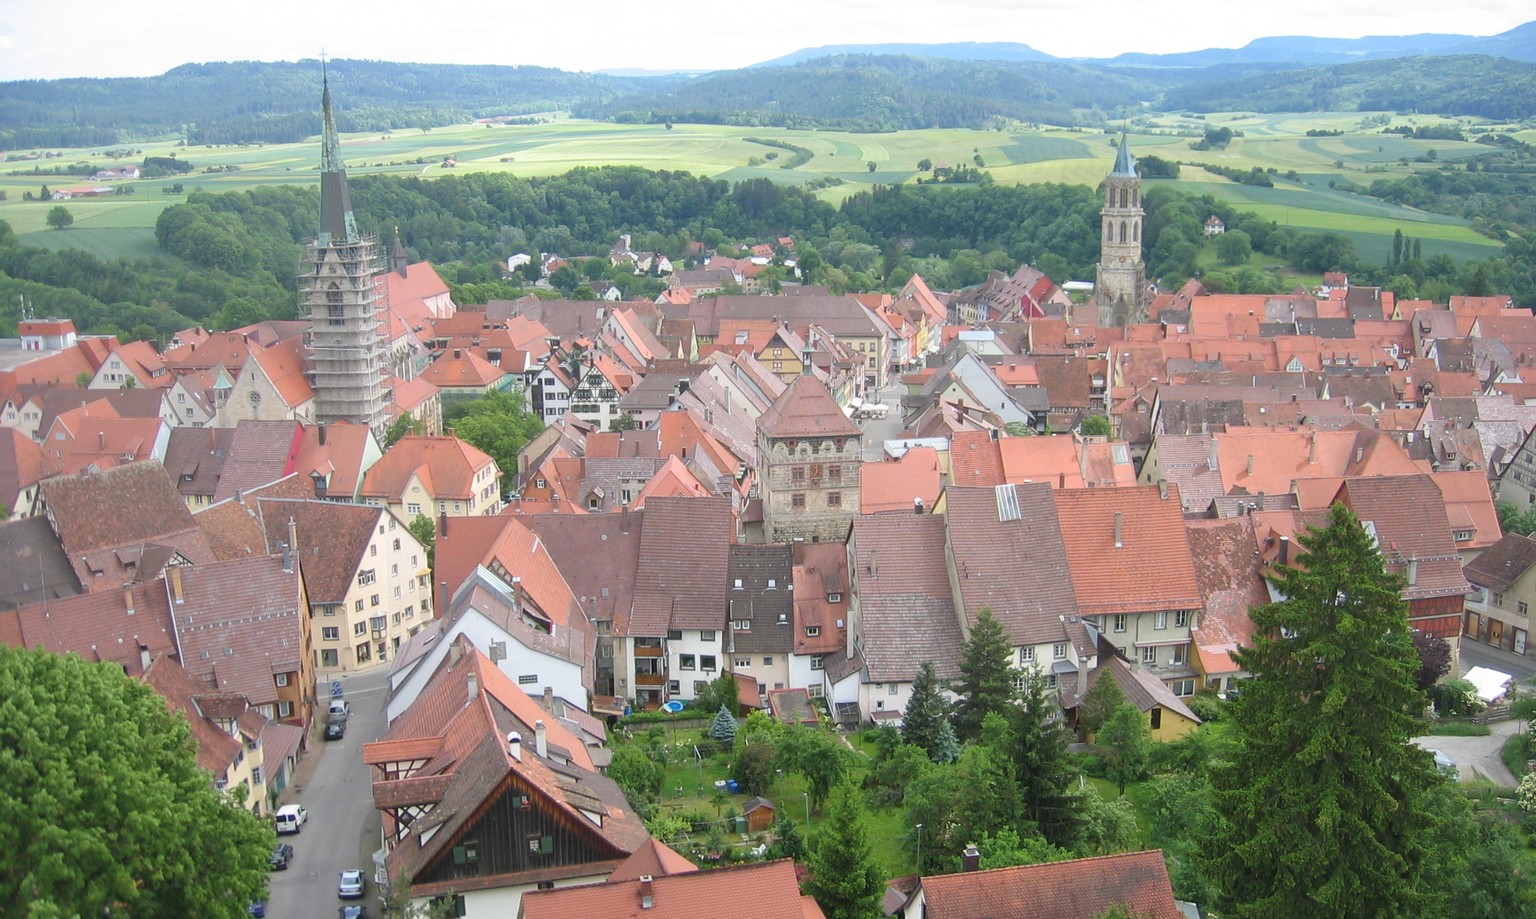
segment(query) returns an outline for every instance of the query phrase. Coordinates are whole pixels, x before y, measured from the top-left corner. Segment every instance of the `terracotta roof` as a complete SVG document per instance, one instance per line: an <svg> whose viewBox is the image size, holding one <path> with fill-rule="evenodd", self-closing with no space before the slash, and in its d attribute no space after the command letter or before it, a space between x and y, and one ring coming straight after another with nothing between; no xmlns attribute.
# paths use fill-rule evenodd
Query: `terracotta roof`
<svg viewBox="0 0 1536 919"><path fill-rule="evenodd" d="M1487 475L1479 470L1435 472L1430 477L1440 490L1445 502L1447 516L1453 531L1472 531L1471 539L1456 541L1461 549L1488 547L1499 538L1501 531Z"/></svg>
<svg viewBox="0 0 1536 919"><path fill-rule="evenodd" d="M1249 610L1270 600L1262 575L1264 560L1258 546L1252 516L1245 515L1221 520L1190 520L1187 525L1191 557L1205 605L1191 638L1201 659L1201 670L1207 674L1225 674L1238 670L1230 655L1238 646L1250 644L1252 625Z"/></svg>
<svg viewBox="0 0 1536 919"><path fill-rule="evenodd" d="M165 584L158 580L121 589L48 600L11 609L0 610L0 642L19 647L44 649L57 654L74 653L89 661L110 661L121 665L130 676L142 673L141 646L154 658L177 654Z"/></svg>
<svg viewBox="0 0 1536 919"><path fill-rule="evenodd" d="M260 345L252 341L246 333L236 332L211 333L205 341L170 349L163 354L166 365L174 370L196 370L220 366L236 375L255 351L260 350Z"/></svg>
<svg viewBox="0 0 1536 919"><path fill-rule="evenodd" d="M727 609L729 549L734 531L729 498L660 497L647 501L629 630L630 635L659 636L671 629L723 629Z"/></svg>
<svg viewBox="0 0 1536 919"><path fill-rule="evenodd" d="M296 475L289 475L269 485L244 493L239 500L230 498L200 509L193 517L218 560L228 560L268 554L266 539L258 514L258 499L263 498L281 498L304 499L311 497L312 487Z"/></svg>
<svg viewBox="0 0 1536 919"><path fill-rule="evenodd" d="M823 436L861 437L861 431L841 410L823 383L809 375L801 375L795 379L758 420L758 426L764 437L775 438Z"/></svg>
<svg viewBox="0 0 1536 919"><path fill-rule="evenodd" d="M45 450L52 453L63 474L72 474L90 469L100 470L140 461L161 458L160 447L169 434L169 425L159 417L143 418L125 418L94 415L77 419L70 434L61 441L57 436L46 439Z"/></svg>
<svg viewBox="0 0 1536 919"><path fill-rule="evenodd" d="M1182 915L1175 902L1166 864L1161 849L1043 864L927 877L921 881L925 917L935 919L1094 919L1118 905L1132 915L1152 919L1179 919Z"/></svg>
<svg viewBox="0 0 1536 919"><path fill-rule="evenodd" d="M1199 609L1202 601L1193 568L1177 487L1167 486L1165 498L1156 487L1057 490L1054 497L1069 569L1082 615L1091 616L1159 610Z"/></svg>
<svg viewBox="0 0 1536 919"><path fill-rule="evenodd" d="M479 494L474 479L476 473L496 462L491 457L468 443L452 436L407 435L395 443L366 473L359 495L388 500L399 500L412 477L420 475L427 480L433 500L467 500Z"/></svg>
<svg viewBox="0 0 1536 919"><path fill-rule="evenodd" d="M255 353L255 362L289 408L296 407L314 399L314 394L305 371L305 360L302 339L292 338Z"/></svg>
<svg viewBox="0 0 1536 919"><path fill-rule="evenodd" d="M57 473L57 461L48 457L41 446L17 429L0 428L0 505L12 513L20 507L20 494L44 479Z"/></svg>
<svg viewBox="0 0 1536 919"><path fill-rule="evenodd" d="M846 545L834 542L818 543L797 542L793 544L794 618L794 654L818 654L842 651L846 647L849 592ZM808 635L807 630L813 626L819 630L815 636ZM835 603L827 598L834 595L839 598Z"/></svg>
<svg viewBox="0 0 1536 919"><path fill-rule="evenodd" d="M950 459L951 463L951 480L955 485L988 487L1004 484L1005 480L1000 446L992 431L970 430L966 431L955 431L951 437Z"/></svg>
<svg viewBox="0 0 1536 919"><path fill-rule="evenodd" d="M243 420L236 425L234 438L229 448L214 496L214 501L221 501L246 491L277 481L292 472L302 428L299 422Z"/></svg>
<svg viewBox="0 0 1536 919"><path fill-rule="evenodd" d="M935 505L943 488L943 476L938 459L938 451L931 447L916 447L906 451L898 460L875 463L864 463L860 468L860 493L861 513L896 512L913 513L915 501L922 501L921 506L931 510Z"/></svg>
<svg viewBox="0 0 1536 919"><path fill-rule="evenodd" d="M382 507L344 504L323 501L270 498L258 500L259 518L265 530L266 554L276 554L279 546L289 541L289 520L295 521L296 548L301 565L310 604L339 603L344 600L364 559L370 541L387 511ZM406 532L401 538L415 539Z"/></svg>
<svg viewBox="0 0 1536 919"><path fill-rule="evenodd" d="M1403 597L1408 600L1464 594L1468 588L1452 536L1441 493L1429 476L1421 474L1409 476L1376 476L1347 479L1334 500L1348 506L1364 525L1372 527L1388 571L1413 576L1404 587Z"/></svg>
<svg viewBox="0 0 1536 919"><path fill-rule="evenodd" d="M506 377L508 373L471 351L456 349L442 355L422 372L418 378L441 388L471 388L488 389Z"/></svg>
<svg viewBox="0 0 1536 919"><path fill-rule="evenodd" d="M911 682L923 661L932 661L941 680L958 677L962 637L954 605L945 556L945 520L938 515L864 515L854 520L850 551L854 557L853 577L859 597L861 648L871 682Z"/></svg>
<svg viewBox="0 0 1536 919"><path fill-rule="evenodd" d="M293 457L288 469L307 479L306 484L313 486L313 477L317 473L326 478L325 496L331 499L343 498L350 499L357 493L368 464L382 453L381 445L367 425L343 421L334 421L321 425L304 425L298 434Z"/></svg>
<svg viewBox="0 0 1536 919"><path fill-rule="evenodd" d="M648 839L629 856L608 878L609 882L636 880L643 876L659 877L693 872L698 870L696 866L674 850L653 837Z"/></svg>
<svg viewBox="0 0 1536 919"><path fill-rule="evenodd" d="M571 916L662 919L714 919L721 914L723 905L734 919L824 919L824 915L813 899L800 895L795 865L790 859L771 862L733 866L714 870L655 876L648 882L637 879L527 892L522 896L521 919L567 919ZM642 895L649 895L650 906L642 906Z"/></svg>
<svg viewBox="0 0 1536 919"><path fill-rule="evenodd" d="M989 607L1014 645L1062 641L1067 635L1064 623L1078 619L1079 611L1051 487L1042 483L1023 485L1004 485L993 488L952 488L947 492L945 516L959 594L967 622L972 625L982 609Z"/></svg>
<svg viewBox="0 0 1536 919"><path fill-rule="evenodd" d="M278 557L255 557L171 570L166 577L173 595L179 580L184 601L172 605L183 666L219 690L244 693L256 705L271 704L278 700L274 674L300 672L309 653L307 634L308 609L302 608L298 570L285 571Z"/></svg>
<svg viewBox="0 0 1536 919"><path fill-rule="evenodd" d="M1511 533L1504 536L1480 554L1463 568L1467 579L1473 584L1501 592L1511 589L1516 581L1536 564L1536 541L1526 536Z"/></svg>
<svg viewBox="0 0 1536 919"><path fill-rule="evenodd" d="M154 660L149 669L142 674L142 680L164 698L172 709L186 718L196 750L198 764L216 777L223 776L243 749L243 742L210 720L215 715L202 709L196 699L197 695L209 692L209 687L186 670L172 657L164 656Z"/></svg>

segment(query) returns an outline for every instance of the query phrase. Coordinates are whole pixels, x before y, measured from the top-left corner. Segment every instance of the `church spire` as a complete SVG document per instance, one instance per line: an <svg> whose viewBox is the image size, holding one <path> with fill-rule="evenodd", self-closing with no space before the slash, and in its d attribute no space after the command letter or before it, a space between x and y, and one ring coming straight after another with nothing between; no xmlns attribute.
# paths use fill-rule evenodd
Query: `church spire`
<svg viewBox="0 0 1536 919"><path fill-rule="evenodd" d="M1123 129L1113 170L1110 176L1119 177L1136 177L1135 160L1129 150L1127 132Z"/></svg>
<svg viewBox="0 0 1536 919"><path fill-rule="evenodd" d="M360 238L350 200L344 165L341 158L339 137L335 125L331 96L328 84L328 73L323 69L322 107L323 111L321 179L320 240L323 245L354 243Z"/></svg>

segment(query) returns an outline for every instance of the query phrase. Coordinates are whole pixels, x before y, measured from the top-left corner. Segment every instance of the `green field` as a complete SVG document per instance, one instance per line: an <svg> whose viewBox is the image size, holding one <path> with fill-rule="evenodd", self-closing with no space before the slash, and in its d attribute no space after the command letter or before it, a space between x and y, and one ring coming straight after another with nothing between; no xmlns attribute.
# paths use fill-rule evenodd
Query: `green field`
<svg viewBox="0 0 1536 919"><path fill-rule="evenodd" d="M834 204L866 187L915 181L919 159L939 165L970 165L978 154L997 182L1098 184L1114 163L1113 135L1099 130L1055 128L1011 132L952 129L872 134L703 125L620 125L559 118L530 127L469 125L343 137L343 155L351 174L440 176L451 171L442 162L455 156L457 172L495 171L530 177L560 174L578 166L625 165L690 172L733 182L760 177L786 186L836 176L844 183L819 190L816 195ZM1407 173L1411 162L1433 151L1438 160L1456 161L1488 151L1473 143L1419 140L1384 134L1361 113L1282 115L1230 113L1200 118L1172 113L1141 121L1130 141L1136 154L1245 170L1255 167L1296 173L1299 181L1278 180L1274 189L1243 186L1186 165L1178 185L1223 198L1284 225L1348 235L1366 260L1384 257L1395 229L1424 240L1425 253L1479 258L1498 252L1496 243L1472 233L1463 221L1395 206L1327 187L1331 178L1362 184ZM91 183L85 178L10 173L61 164L112 165L101 150L64 150L59 158L19 162L17 150L0 167L0 216L31 244L53 247L77 246L104 257L148 255L155 250L150 229L161 209L182 199L160 191L178 181L187 190L230 191L277 183L314 184L318 177L318 142L300 144L185 147L166 142L138 145L130 161L173 154L193 164L197 171L180 177L133 182L134 195L69 201L76 224L67 232L46 231L45 217L53 202L23 201L24 193ZM773 149L745 140L747 136L781 140L813 151L812 159L796 169L784 169L764 156ZM1243 133L1224 150L1196 151L1190 145L1208 123L1228 126ZM1345 130L1342 136L1307 137L1307 129ZM1429 124L1441 119L1394 117L1394 124Z"/></svg>

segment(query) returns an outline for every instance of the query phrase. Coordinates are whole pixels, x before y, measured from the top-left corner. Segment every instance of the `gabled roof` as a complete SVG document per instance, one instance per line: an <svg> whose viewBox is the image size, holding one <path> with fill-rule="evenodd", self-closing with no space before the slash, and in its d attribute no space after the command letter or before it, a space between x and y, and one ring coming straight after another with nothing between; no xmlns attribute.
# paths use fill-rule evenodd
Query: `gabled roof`
<svg viewBox="0 0 1536 919"><path fill-rule="evenodd" d="M289 475L273 483L245 493L238 499L229 498L200 509L193 517L218 560L228 560L268 554L266 538L258 513L258 501L262 498L308 499L313 495L311 484L296 475Z"/></svg>
<svg viewBox="0 0 1536 919"><path fill-rule="evenodd" d="M221 501L246 491L277 481L292 472L298 444L302 435L302 427L297 421L271 421L243 420L236 425L234 439L229 448L214 496L214 501Z"/></svg>
<svg viewBox="0 0 1536 919"><path fill-rule="evenodd" d="M810 375L802 374L793 381L758 420L759 429L767 438L818 437L838 436L858 438L863 433L842 411L824 384Z"/></svg>
<svg viewBox="0 0 1536 919"><path fill-rule="evenodd" d="M488 389L507 377L507 373L472 351L456 349L452 352L443 354L422 372L418 378L441 388L465 388Z"/></svg>
<svg viewBox="0 0 1536 919"><path fill-rule="evenodd" d="M1119 656L1110 654L1100 658L1100 665L1088 673L1086 679L1080 683L1076 699L1069 707L1079 704L1098 680L1107 677L1114 679L1126 698L1143 712L1147 712L1156 707L1167 709L1197 724L1202 722L1171 689L1153 674L1132 665Z"/></svg>
<svg viewBox="0 0 1536 919"><path fill-rule="evenodd" d="M1403 574L1408 581L1402 594L1407 600L1464 594L1468 589L1440 491L1427 474L1407 476L1376 476L1346 479L1332 503L1343 502L1366 525L1372 527L1388 571Z"/></svg>
<svg viewBox="0 0 1536 919"><path fill-rule="evenodd" d="M614 635L627 635L640 554L642 528L648 511L621 512L614 514L586 515L544 514L518 518L542 538L543 543L573 591L585 599L592 619L611 622ZM444 543L439 539L437 563L442 565Z"/></svg>
<svg viewBox="0 0 1536 919"><path fill-rule="evenodd" d="M731 545L729 555L729 623L726 652L763 653L790 653L795 638L793 576L791 545ZM737 623L746 623L746 628L737 628Z"/></svg>
<svg viewBox="0 0 1536 919"><path fill-rule="evenodd" d="M366 472L360 495L388 500L399 499L413 476L421 476L431 487L431 497L435 500L466 500L476 496L478 492L474 479L477 472L496 463L491 457L470 444L452 436L409 435L400 439Z"/></svg>
<svg viewBox="0 0 1536 919"><path fill-rule="evenodd" d="M793 544L794 617L794 654L822 654L844 650L846 644L849 588L846 546L835 542L817 543L798 542ZM807 633L812 626L819 631L814 636ZM833 596L837 596L836 602L828 599Z"/></svg>
<svg viewBox="0 0 1536 919"><path fill-rule="evenodd" d="M988 607L1015 646L1061 641L1068 635L1066 624L1080 617L1051 487L1043 483L1024 485L1003 485L992 488L952 488L947 492L945 517L959 595L968 625L973 625L981 610Z"/></svg>
<svg viewBox="0 0 1536 919"><path fill-rule="evenodd" d="M699 870L694 864L659 840L650 837L607 877L609 882L637 880L642 876L659 877L693 872Z"/></svg>
<svg viewBox="0 0 1536 919"><path fill-rule="evenodd" d="M214 495L236 433L234 428L204 428L176 427L171 430L163 463L179 494L183 496L206 496L210 498Z"/></svg>
<svg viewBox="0 0 1536 919"><path fill-rule="evenodd" d="M915 447L907 450L898 460L874 463L864 463L860 468L860 493L861 513L898 512L913 513L914 507L933 509L943 488L943 474L939 464L937 450L931 447Z"/></svg>
<svg viewBox="0 0 1536 919"><path fill-rule="evenodd" d="M1187 521L1191 557L1205 602L1192 637L1204 674L1215 675L1235 672L1237 668L1231 655L1239 646L1251 644L1252 624L1249 609L1270 601L1262 573L1264 562L1257 540L1252 515L1224 519Z"/></svg>
<svg viewBox="0 0 1536 919"><path fill-rule="evenodd" d="M629 630L632 635L659 636L673 629L723 629L727 604L727 566L734 529L729 498L695 498L659 497L647 501Z"/></svg>
<svg viewBox="0 0 1536 919"><path fill-rule="evenodd" d="M19 508L21 493L44 479L57 473L57 462L46 455L42 447L16 428L0 428L0 505L12 513Z"/></svg>
<svg viewBox="0 0 1536 919"><path fill-rule="evenodd" d="M13 521L0 522L0 606L10 606L75 595L81 593L81 586L47 519L38 515Z"/></svg>
<svg viewBox="0 0 1536 919"><path fill-rule="evenodd" d="M197 700L198 696L212 693L211 687L196 678L169 655L154 659L149 669L142 674L142 680L164 698L171 709L186 717L195 746L198 765L217 777L224 775L245 746L240 740L210 720L214 715L204 713ZM266 717L253 713L264 722Z"/></svg>
<svg viewBox="0 0 1536 919"><path fill-rule="evenodd" d="M926 877L921 882L925 919L1095 919L1118 905L1132 915L1149 919L1181 919L1182 914L1175 902L1166 863L1161 849L1042 864Z"/></svg>
<svg viewBox="0 0 1536 919"><path fill-rule="evenodd" d="M368 545L386 510L376 506L345 504L321 501L270 498L258 500L259 516L265 530L267 554L277 554L280 546L289 542L289 522L293 522L297 542L291 548L300 560L309 602L313 604L338 603L343 601L364 559ZM407 531L401 537L414 540Z"/></svg>
<svg viewBox="0 0 1536 919"><path fill-rule="evenodd" d="M253 359L288 408L295 408L313 400L315 395L305 372L304 346L300 338L292 338L255 353Z"/></svg>
<svg viewBox="0 0 1536 919"><path fill-rule="evenodd" d="M1160 610L1199 609L1202 601L1193 569L1177 487L1168 486L1165 493L1157 487L1058 490L1053 494L1069 567L1081 613L1090 616Z"/></svg>
<svg viewBox="0 0 1536 919"><path fill-rule="evenodd" d="M794 862L787 860L741 865L714 870L651 876L650 880L611 880L606 883L526 892L523 896L520 919L569 919L573 917L646 917L650 919L714 919L726 912L734 919L826 919L813 898L800 894ZM650 905L642 905L643 896Z"/></svg>
<svg viewBox="0 0 1536 919"><path fill-rule="evenodd" d="M166 576L173 599L171 606L182 663L188 670L221 691L244 693L256 705L274 703L277 698L274 674L300 672L309 652L306 637L308 610L302 608L298 566L285 572L281 558L265 556L171 569ZM183 601L174 602L179 581Z"/></svg>
<svg viewBox="0 0 1536 919"><path fill-rule="evenodd" d="M963 638L954 605L945 557L945 522L940 516L875 515L855 518L852 531L853 577L859 599L861 648L870 682L904 682L913 680L922 662L931 661L941 680L957 677Z"/></svg>
<svg viewBox="0 0 1536 919"><path fill-rule="evenodd" d="M1480 554L1464 568L1465 575L1472 584L1502 592L1511 589L1519 578L1536 565L1536 541L1527 536L1511 533L1504 536Z"/></svg>
<svg viewBox="0 0 1536 919"><path fill-rule="evenodd" d="M27 648L41 648L56 654L74 653L88 661L109 661L121 665L131 677L143 672L141 646L153 659L178 654L165 583L157 580L117 590L57 598L13 608L0 609L0 643Z"/></svg>

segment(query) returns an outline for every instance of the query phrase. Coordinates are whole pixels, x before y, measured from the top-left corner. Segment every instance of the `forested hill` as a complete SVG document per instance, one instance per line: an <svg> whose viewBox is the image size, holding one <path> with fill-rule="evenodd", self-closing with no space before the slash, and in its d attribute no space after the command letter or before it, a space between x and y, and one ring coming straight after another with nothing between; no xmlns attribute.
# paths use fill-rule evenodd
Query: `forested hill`
<svg viewBox="0 0 1536 919"><path fill-rule="evenodd" d="M190 125L193 143L293 142L320 132L321 71L318 62L245 62L182 65L158 77L9 82L0 84L0 150L42 146L91 146L177 135ZM444 125L484 117L549 111L634 93L639 85L666 84L666 79L638 80L536 67L438 65L337 59L327 65L340 130L375 131Z"/></svg>
<svg viewBox="0 0 1536 919"><path fill-rule="evenodd" d="M1232 81L1191 84L1169 90L1164 99L1167 108L1212 111L1301 112L1308 111L1410 111L1514 120L1536 115L1536 64L1482 55L1408 57L1275 73Z"/></svg>
<svg viewBox="0 0 1536 919"><path fill-rule="evenodd" d="M673 121L831 128L866 131L985 126L996 118L1073 125L1075 109L1107 109L1136 104L1158 93L1157 85L1141 75L1064 63L965 61L890 55L837 55L784 67L766 67L720 73L684 84L673 91L645 96L638 95L577 107L577 114L628 121Z"/></svg>

